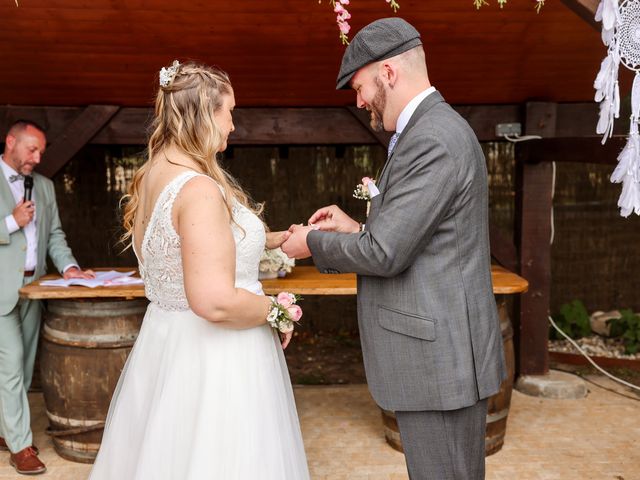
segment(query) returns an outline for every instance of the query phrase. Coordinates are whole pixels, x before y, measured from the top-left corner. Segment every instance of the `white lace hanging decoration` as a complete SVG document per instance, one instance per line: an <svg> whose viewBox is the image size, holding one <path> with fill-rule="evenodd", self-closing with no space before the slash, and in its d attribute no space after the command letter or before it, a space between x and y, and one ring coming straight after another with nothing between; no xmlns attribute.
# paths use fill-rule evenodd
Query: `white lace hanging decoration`
<svg viewBox="0 0 640 480"><path fill-rule="evenodd" d="M618 84L618 71L620 63L636 73L632 86L630 128L628 142L618 157L618 164L610 178L612 183L622 183L622 192L618 202L622 216L627 217L633 212L640 215L640 138L638 126L640 119L640 0L625 0L618 6L618 0L602 0L598 8L595 19L602 22L602 41L608 48L608 53L602 63L594 84L596 91L595 100L600 103L600 115L596 130L598 134L603 134L602 144L611 136L615 117L619 119L620 103L620 96Z"/></svg>

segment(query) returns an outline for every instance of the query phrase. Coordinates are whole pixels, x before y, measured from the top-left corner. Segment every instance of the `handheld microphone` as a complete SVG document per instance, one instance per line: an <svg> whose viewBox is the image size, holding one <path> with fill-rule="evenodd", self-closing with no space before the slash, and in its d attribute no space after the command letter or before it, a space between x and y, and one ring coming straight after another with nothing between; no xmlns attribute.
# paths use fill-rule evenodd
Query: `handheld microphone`
<svg viewBox="0 0 640 480"><path fill-rule="evenodd" d="M31 201L33 186L33 177L29 175L24 177L24 200L27 201Z"/></svg>

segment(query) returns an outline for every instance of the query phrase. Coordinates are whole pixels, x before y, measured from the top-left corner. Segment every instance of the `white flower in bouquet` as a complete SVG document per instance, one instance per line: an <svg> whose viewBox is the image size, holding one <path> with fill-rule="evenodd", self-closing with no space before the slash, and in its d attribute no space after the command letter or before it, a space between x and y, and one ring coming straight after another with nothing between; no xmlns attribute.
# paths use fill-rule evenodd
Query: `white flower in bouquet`
<svg viewBox="0 0 640 480"><path fill-rule="evenodd" d="M263 278L268 278L270 273L274 277L280 275L284 276L284 274L291 272L293 266L295 266L295 260L288 257L279 247L275 249L265 249L262 255L259 265L259 272L262 274Z"/></svg>

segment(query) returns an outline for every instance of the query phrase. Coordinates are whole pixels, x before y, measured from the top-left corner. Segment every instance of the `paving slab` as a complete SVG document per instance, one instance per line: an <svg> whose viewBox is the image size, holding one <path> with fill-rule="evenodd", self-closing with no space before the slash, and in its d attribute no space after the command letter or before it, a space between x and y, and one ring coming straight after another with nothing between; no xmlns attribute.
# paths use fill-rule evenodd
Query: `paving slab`
<svg viewBox="0 0 640 480"><path fill-rule="evenodd" d="M640 396L604 377L594 376L589 378L632 398L626 398L589 384L587 397L581 399L563 400L533 397L514 391L512 400L504 446L501 451L487 458L487 480L640 480ZM371 398L365 385L340 386L298 386L294 387L312 479L319 480L408 480L403 455L386 444L379 410ZM36 443L42 451L41 457L48 467L48 472L35 478L50 480L86 480L91 466L66 461L56 454L50 440L44 433L47 422L42 394L30 394ZM15 480L29 478L17 474L9 464L9 454L0 451L0 480Z"/></svg>

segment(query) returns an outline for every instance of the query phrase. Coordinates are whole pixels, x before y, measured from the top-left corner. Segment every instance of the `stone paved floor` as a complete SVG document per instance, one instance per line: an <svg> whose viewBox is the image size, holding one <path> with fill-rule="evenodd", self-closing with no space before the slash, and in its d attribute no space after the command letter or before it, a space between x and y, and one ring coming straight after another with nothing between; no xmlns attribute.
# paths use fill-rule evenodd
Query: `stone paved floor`
<svg viewBox="0 0 640 480"><path fill-rule="evenodd" d="M548 400L529 397L514 391L504 449L487 459L487 480L640 480L640 403L590 385L590 396L581 400ZM379 411L371 399L365 385L297 387L295 391L311 473L313 480L407 480L403 455L389 448L384 440ZM37 478L61 480L85 480L91 467L66 461L56 455L49 440L43 433L46 423L42 398L38 393L30 397L33 406L36 441L42 451L41 457L48 467L48 473ZM0 480L23 479L8 464L8 454L0 451ZM598 382L636 398L640 397L602 377L592 377Z"/></svg>

